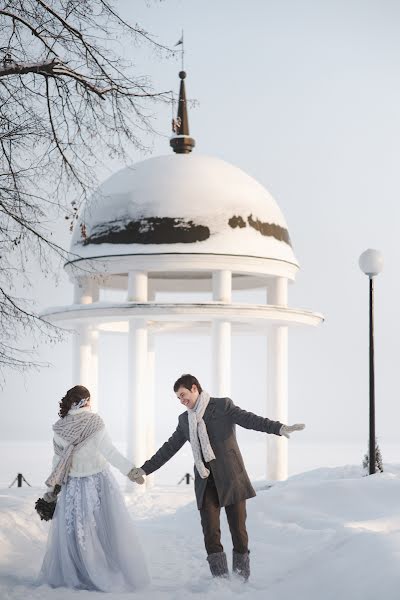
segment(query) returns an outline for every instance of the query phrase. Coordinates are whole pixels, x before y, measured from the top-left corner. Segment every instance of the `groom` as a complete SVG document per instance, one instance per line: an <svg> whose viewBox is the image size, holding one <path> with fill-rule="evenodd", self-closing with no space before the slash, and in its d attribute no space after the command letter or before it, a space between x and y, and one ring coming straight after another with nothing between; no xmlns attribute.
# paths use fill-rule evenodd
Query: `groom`
<svg viewBox="0 0 400 600"><path fill-rule="evenodd" d="M165 464L188 440L191 444L195 465L195 490L198 508L200 512L207 557L212 575L216 577L228 577L227 559L221 543L220 518L220 507L225 507L233 544L233 571L247 581L250 574L248 539L246 527L246 500L256 495L248 477L236 439L235 428L236 424L248 429L289 437L290 432L303 429L305 425L299 424L290 426L258 416L239 408L228 398L212 398L202 388L198 380L190 374L184 374L174 383L174 391L182 404L186 407L186 411L179 416L177 428L172 435L151 458L144 463L141 468L133 469L129 475L132 480L136 481L144 475L149 475Z"/></svg>

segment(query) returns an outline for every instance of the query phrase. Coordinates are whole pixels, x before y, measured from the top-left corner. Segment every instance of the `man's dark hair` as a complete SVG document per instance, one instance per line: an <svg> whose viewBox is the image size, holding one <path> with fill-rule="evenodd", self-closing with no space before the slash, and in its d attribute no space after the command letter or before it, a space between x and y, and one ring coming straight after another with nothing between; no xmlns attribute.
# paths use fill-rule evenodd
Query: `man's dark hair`
<svg viewBox="0 0 400 600"><path fill-rule="evenodd" d="M183 374L175 383L173 388L175 393L176 392L178 391L180 387L183 387L189 390L191 390L192 386L195 384L200 394L202 392L202 388L197 378L190 374Z"/></svg>

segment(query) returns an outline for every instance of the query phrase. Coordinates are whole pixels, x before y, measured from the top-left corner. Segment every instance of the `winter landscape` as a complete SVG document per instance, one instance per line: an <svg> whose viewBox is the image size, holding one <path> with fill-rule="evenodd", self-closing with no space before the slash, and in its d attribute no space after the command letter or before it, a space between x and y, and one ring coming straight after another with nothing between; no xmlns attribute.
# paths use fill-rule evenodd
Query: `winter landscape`
<svg viewBox="0 0 400 600"><path fill-rule="evenodd" d="M24 0L17 4L10 0L0 7L0 120L6 122L0 144L0 600L97 598L152 600L220 599L317 600L398 600L400 585L400 469L398 364L400 328L398 316L400 107L400 5L394 0L285 0L210 0L118 1ZM151 580L145 589L105 593L90 585L53 587L38 581L51 523L41 520L34 507L53 469L53 426L63 399L67 420L100 414L115 448L106 455L140 542ZM220 576L202 530L197 503L200 478L222 495L216 462L227 466L224 491L247 505L248 548L237 553L250 559L251 575L232 566L233 543L224 508L221 512L222 539L230 577ZM100 424L67 468L86 468L82 481L104 472ZM159 470L135 473L174 433L179 420L185 443ZM381 466L374 475L363 467L373 421ZM174 381L185 372L197 376L203 387L173 389ZM252 416L218 413L227 397ZM88 441L98 440L96 468L85 454ZM375 273L358 258L372 248ZM287 439L281 426L305 423ZM75 398L66 391L76 385L87 386ZM265 417L277 423L275 435L268 433ZM194 468L198 483L181 481ZM374 317L374 361L372 369L371 321ZM140 475L149 476L144 486L133 483ZM70 446L55 450L65 460ZM208 464L211 478L198 476ZM239 538L244 516L234 527ZM215 428L229 419L229 430ZM17 473L26 479L17 488Z"/></svg>

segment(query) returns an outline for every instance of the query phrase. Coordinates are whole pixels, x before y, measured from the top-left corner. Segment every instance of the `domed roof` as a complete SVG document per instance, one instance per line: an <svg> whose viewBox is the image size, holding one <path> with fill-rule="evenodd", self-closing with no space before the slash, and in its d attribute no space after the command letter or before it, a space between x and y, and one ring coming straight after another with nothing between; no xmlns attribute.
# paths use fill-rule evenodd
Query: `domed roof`
<svg viewBox="0 0 400 600"><path fill-rule="evenodd" d="M208 254L250 256L285 261L297 265L284 217L276 202L263 186L240 169L218 158L192 154L173 154L148 159L116 172L102 184L83 208L79 222L74 230L71 251L83 257L114 256L124 254Z"/></svg>

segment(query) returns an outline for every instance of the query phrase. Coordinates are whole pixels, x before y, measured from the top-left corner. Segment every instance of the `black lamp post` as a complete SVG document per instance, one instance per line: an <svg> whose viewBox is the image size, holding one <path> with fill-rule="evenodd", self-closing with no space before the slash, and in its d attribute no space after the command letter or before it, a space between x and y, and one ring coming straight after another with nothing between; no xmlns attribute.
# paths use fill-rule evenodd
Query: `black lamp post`
<svg viewBox="0 0 400 600"><path fill-rule="evenodd" d="M373 249L369 249L362 253L359 259L359 265L361 269L369 278L369 474L375 474L376 459L375 452L376 447L375 430L375 384L374 361L374 277L382 271L383 267L383 255L378 251Z"/></svg>

